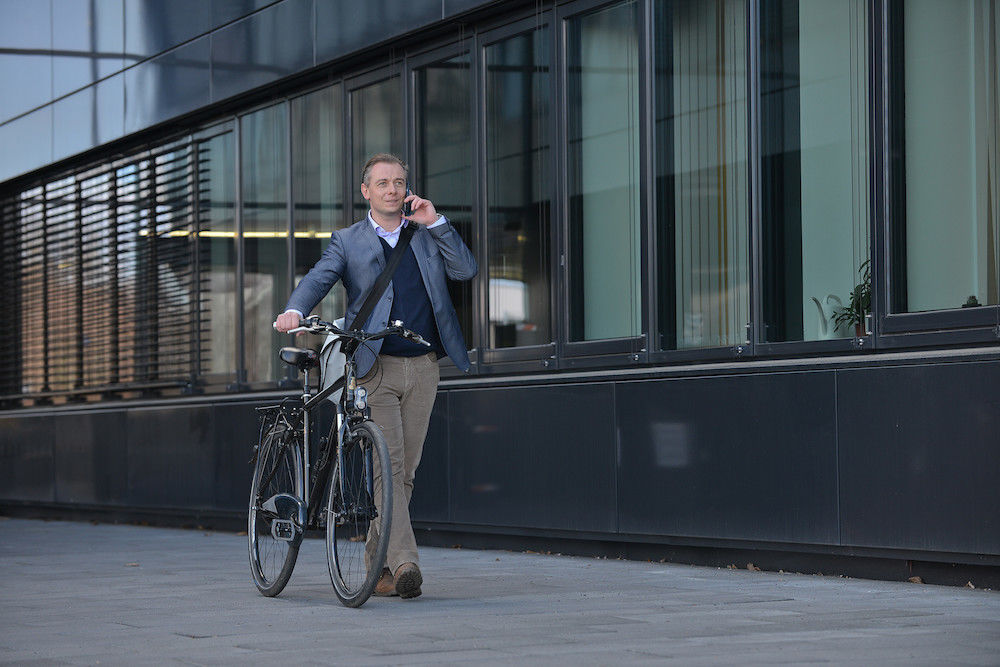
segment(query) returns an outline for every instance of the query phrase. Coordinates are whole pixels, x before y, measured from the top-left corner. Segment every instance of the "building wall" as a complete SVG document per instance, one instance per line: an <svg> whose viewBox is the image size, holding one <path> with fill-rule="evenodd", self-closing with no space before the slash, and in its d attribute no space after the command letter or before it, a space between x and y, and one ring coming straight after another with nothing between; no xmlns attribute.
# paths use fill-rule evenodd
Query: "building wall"
<svg viewBox="0 0 1000 667"><path fill-rule="evenodd" d="M939 363L902 356L878 367L848 359L834 365L802 364L766 369L750 365L741 372L710 365L671 376L656 371L610 381L585 372L559 381L536 377L517 382L447 380L436 401L412 503L412 518L424 527L597 539L800 550L834 554L849 553L1000 565L1000 487L995 483L1000 466L996 435L1000 430L1000 361L970 358ZM249 491L249 453L258 429L254 407L268 403L268 396L249 400L192 400L7 412L0 415L0 507L21 505L162 513L181 516L244 515Z"/></svg>
<svg viewBox="0 0 1000 667"><path fill-rule="evenodd" d="M289 341L269 327L291 286L319 255L330 232L362 215L354 173L370 152L393 149L411 161L414 185L441 205L480 260L480 276L453 291L473 363L467 377L446 363L412 511L423 526L677 544L765 546L840 554L862 550L942 560L998 563L1000 227L998 198L997 0L967 0L936 43L935 2L867 2L647 0L504 3L440 0L371 3L108 0L25 3L2 0L0 76L23 95L4 96L0 112L0 248L5 279L0 308L9 333L0 343L0 504L190 514L245 512L249 446L258 435L252 409L285 394L296 378L275 360L274 350ZM948 168L952 147L961 155L963 191L934 176ZM859 326L835 320L852 295L864 297ZM937 105L933 90L960 81L963 104ZM319 310L329 320L341 314L343 295L335 292ZM926 65L930 46L950 53L950 68ZM961 214L961 232L930 203Z"/></svg>
<svg viewBox="0 0 1000 667"><path fill-rule="evenodd" d="M273 82L457 17L471 9L491 4L489 0L442 0L335 2L315 0L47 0L36 2L3 0L0 4L0 90L7 91L0 103L0 149L6 157L0 165L1 182L234 97Z"/></svg>

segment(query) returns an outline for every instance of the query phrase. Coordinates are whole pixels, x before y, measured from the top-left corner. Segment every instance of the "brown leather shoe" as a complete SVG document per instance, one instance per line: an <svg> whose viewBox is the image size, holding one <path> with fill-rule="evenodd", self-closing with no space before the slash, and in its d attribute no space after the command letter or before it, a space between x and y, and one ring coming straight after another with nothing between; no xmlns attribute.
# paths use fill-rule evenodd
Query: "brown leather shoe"
<svg viewBox="0 0 1000 667"><path fill-rule="evenodd" d="M417 597L421 595L421 586L423 581L421 572L416 564L410 562L399 565L395 573L395 590L403 600Z"/></svg>
<svg viewBox="0 0 1000 667"><path fill-rule="evenodd" d="M398 595L396 588L395 581L392 574L388 568L383 568L381 576L377 583L374 591L374 595L384 597L394 596Z"/></svg>

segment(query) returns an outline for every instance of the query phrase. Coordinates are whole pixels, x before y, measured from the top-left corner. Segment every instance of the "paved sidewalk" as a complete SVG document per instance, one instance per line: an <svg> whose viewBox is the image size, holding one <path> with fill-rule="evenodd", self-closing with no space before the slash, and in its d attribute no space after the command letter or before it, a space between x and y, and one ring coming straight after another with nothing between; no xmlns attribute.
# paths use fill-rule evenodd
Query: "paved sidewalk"
<svg viewBox="0 0 1000 667"><path fill-rule="evenodd" d="M5 664L490 664L767 664L821 662L849 664L1000 664L1000 592L900 583L505 552L423 548L424 596L412 601L374 598L358 611L340 606L327 578L323 542L307 539L287 590L275 600L259 596L249 579L245 537L227 533L68 522L47 522L0 518L0 663Z"/></svg>

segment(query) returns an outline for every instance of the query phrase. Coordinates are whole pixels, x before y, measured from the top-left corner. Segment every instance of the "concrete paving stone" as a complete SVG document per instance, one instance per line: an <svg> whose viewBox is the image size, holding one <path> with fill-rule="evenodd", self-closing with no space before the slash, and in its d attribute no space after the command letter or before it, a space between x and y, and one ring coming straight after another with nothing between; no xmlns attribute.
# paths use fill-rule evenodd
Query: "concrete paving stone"
<svg viewBox="0 0 1000 667"><path fill-rule="evenodd" d="M597 664L795 664L822 663L1000 665L1000 593L914 584L509 552L422 548L425 595L413 601L373 598L360 611L341 607L329 583L322 540L306 540L289 587L276 599L260 597L249 578L245 535L116 525L0 519L0 566L8 576L0 600L0 664L157 664L213 665L273 662L296 664ZM374 645L373 637L389 638Z"/></svg>

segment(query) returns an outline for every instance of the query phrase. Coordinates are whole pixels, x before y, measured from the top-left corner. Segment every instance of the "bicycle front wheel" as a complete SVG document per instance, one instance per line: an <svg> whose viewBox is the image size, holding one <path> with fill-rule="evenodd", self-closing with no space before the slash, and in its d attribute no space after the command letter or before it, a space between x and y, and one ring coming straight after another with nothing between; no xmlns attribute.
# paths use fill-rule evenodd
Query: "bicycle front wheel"
<svg viewBox="0 0 1000 667"><path fill-rule="evenodd" d="M304 527L300 525L298 506L287 496L292 496L297 502L302 497L303 487L301 453L295 433L284 423L278 422L267 430L259 448L251 486L248 521L248 532L250 567L254 583L264 596L277 596L288 582L296 561Z"/></svg>
<svg viewBox="0 0 1000 667"><path fill-rule="evenodd" d="M343 444L334 469L327 501L327 546L328 566L332 584L340 601L348 607L359 607L371 596L385 563L392 517L392 469L386 442L381 429L371 421L365 421L352 428L347 441Z"/></svg>

